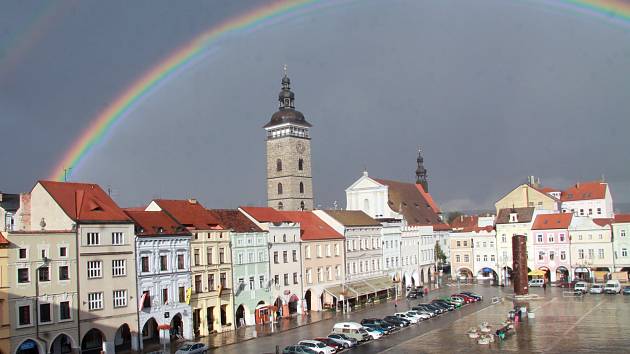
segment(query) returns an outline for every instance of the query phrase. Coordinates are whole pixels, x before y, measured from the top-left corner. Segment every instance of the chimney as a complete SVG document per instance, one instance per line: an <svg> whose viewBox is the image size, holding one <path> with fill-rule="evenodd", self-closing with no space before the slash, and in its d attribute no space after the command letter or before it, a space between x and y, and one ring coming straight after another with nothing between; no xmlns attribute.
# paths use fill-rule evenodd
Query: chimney
<svg viewBox="0 0 630 354"><path fill-rule="evenodd" d="M20 196L20 200L21 222L20 229L25 230L31 230L31 193L21 193Z"/></svg>
<svg viewBox="0 0 630 354"><path fill-rule="evenodd" d="M580 184L578 181L576 184L576 188L580 188Z"/></svg>
<svg viewBox="0 0 630 354"><path fill-rule="evenodd" d="M191 199L188 199L188 202L191 204L197 204L197 199L193 198L189 198Z"/></svg>

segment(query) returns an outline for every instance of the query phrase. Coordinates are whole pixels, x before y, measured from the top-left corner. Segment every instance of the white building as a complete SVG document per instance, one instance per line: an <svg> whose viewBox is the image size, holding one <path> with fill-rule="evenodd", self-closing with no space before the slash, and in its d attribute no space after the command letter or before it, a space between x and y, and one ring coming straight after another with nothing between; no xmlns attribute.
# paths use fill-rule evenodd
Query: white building
<svg viewBox="0 0 630 354"><path fill-rule="evenodd" d="M616 214L612 226L613 238L614 260L615 271L626 271L630 274L630 214Z"/></svg>
<svg viewBox="0 0 630 354"><path fill-rule="evenodd" d="M563 212L571 212L578 216L588 216L594 218L611 218L614 216L613 209L613 202L608 183L596 181L594 182L587 182L577 183L561 193L561 208Z"/></svg>
<svg viewBox="0 0 630 354"><path fill-rule="evenodd" d="M139 326L142 330L143 344L149 342L156 342L158 337L161 344L170 343L171 336L188 339L193 339L192 312L189 302L192 290L192 278L190 264L190 244L191 234L181 225L162 211L138 211L126 210L127 215L134 221L136 232L136 258L139 312ZM159 325L170 325L170 332L157 330Z"/></svg>
<svg viewBox="0 0 630 354"><path fill-rule="evenodd" d="M571 275L575 278L584 279L594 281L604 281L605 276L612 272L614 267L613 260L613 246L610 219L594 219L586 216L578 217L574 216L569 227L570 247Z"/></svg>
<svg viewBox="0 0 630 354"><path fill-rule="evenodd" d="M384 272L390 276L392 280L399 281L401 280L400 268L401 244L401 232L402 223L400 220L392 219L380 219L382 227L381 230L383 249L383 259L382 263Z"/></svg>

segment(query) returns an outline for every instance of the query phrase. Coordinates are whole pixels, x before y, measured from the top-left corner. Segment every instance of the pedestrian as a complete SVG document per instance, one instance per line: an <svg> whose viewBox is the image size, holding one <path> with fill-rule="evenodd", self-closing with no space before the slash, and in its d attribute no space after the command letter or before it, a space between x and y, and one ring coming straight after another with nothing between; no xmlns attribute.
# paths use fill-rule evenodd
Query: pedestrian
<svg viewBox="0 0 630 354"><path fill-rule="evenodd" d="M546 282L543 282L543 289L545 293L546 291Z"/></svg>

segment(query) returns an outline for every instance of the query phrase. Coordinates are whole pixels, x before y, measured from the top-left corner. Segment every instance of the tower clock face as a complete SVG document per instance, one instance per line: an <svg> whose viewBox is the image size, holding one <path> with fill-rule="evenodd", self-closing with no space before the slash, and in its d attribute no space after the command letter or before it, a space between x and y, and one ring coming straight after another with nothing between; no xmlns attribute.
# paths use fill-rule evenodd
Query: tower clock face
<svg viewBox="0 0 630 354"><path fill-rule="evenodd" d="M297 152L301 154L305 151L305 146L301 143L297 143L296 148Z"/></svg>

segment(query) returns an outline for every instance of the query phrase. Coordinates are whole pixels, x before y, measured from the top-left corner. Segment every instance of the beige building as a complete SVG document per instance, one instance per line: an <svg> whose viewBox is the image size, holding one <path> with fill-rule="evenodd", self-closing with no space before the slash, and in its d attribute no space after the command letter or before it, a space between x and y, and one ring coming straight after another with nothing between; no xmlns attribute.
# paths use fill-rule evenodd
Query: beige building
<svg viewBox="0 0 630 354"><path fill-rule="evenodd" d="M473 242L468 232L451 232L449 239L451 256L451 276L453 279L472 280L474 267L473 260Z"/></svg>
<svg viewBox="0 0 630 354"><path fill-rule="evenodd" d="M135 266L134 223L98 185L93 184L39 181L30 193L30 203L21 207L29 210L31 231L72 230L77 243L78 257L78 301L74 304L79 314L79 329L80 347L84 353L97 353L102 351L106 353L130 349L137 350L139 346L138 331L136 272ZM41 263L41 250L37 248L36 255ZM53 256L57 249L49 250Z"/></svg>
<svg viewBox="0 0 630 354"><path fill-rule="evenodd" d="M531 230L532 224L535 218L536 212L534 207L511 208L500 209L497 215L495 227L496 233L497 260L499 272L499 284L507 284L509 282L513 268L512 245L512 236L519 235L525 235L527 239L528 264L534 262L531 254L533 251L533 244L531 236Z"/></svg>
<svg viewBox="0 0 630 354"><path fill-rule="evenodd" d="M78 329L78 291L76 234L73 230L57 231L50 231L33 231L13 232L8 234L9 250L8 249L9 277L8 281L12 286L8 297L9 315L11 326L11 350L6 353L52 353L57 354L81 351Z"/></svg>
<svg viewBox="0 0 630 354"><path fill-rule="evenodd" d="M602 282L606 281L606 276L614 270L613 246L611 224L612 220L608 219L593 219L587 216L574 216L569 227L570 245L570 258L571 268L570 272L573 279L578 279Z"/></svg>
<svg viewBox="0 0 630 354"><path fill-rule="evenodd" d="M9 304L9 294L11 286L8 275L9 267L9 243L5 235L7 235L0 230L0 352L5 353L10 353L11 346L10 341L11 334L9 313L10 309Z"/></svg>
<svg viewBox="0 0 630 354"><path fill-rule="evenodd" d="M339 294L329 290L342 283L345 276L344 263L344 237L327 224L311 211L286 211L281 214L291 221L299 223L301 231L301 256L302 260L303 296L306 310L320 311L324 309L335 308L337 304Z"/></svg>
<svg viewBox="0 0 630 354"><path fill-rule="evenodd" d="M560 201L552 196L544 192L539 188L536 187L531 184L522 184L511 191L506 195L497 201L495 205L497 216L501 209L533 207L538 210L558 211Z"/></svg>
<svg viewBox="0 0 630 354"><path fill-rule="evenodd" d="M210 211L206 209L195 199L188 200L153 200L145 210L150 211L156 211L163 210L192 233L190 249L192 280L192 292L190 303L193 313L193 334L197 337L231 330L235 328L232 289L232 265L229 230L222 227L218 218Z"/></svg>

